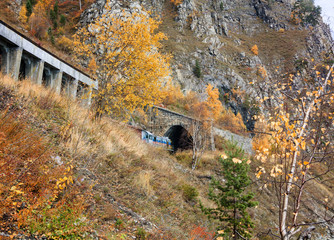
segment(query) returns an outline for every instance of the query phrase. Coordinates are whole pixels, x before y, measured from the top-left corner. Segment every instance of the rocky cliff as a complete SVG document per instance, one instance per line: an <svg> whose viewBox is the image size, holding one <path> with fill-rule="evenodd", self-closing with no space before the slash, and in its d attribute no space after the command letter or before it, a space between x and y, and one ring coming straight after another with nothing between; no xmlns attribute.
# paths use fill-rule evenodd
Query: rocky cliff
<svg viewBox="0 0 334 240"><path fill-rule="evenodd" d="M184 0L180 5L175 5L169 0L155 0L131 1L111 0L112 9L114 13L124 9L128 11L140 11L141 7L151 10L153 14L162 20L161 30L170 38L164 43L165 51L173 55L172 65L174 82L179 83L185 91L191 89L200 92L208 82L220 89L222 100L234 113L240 112L249 131L255 127L252 117L259 110L253 105L257 96L263 97L268 91L270 84L266 84L250 87L249 83L259 78L264 82L272 82L286 72L293 72L299 67L303 60L313 58L318 61L331 51L332 40L329 27L320 20L318 24L314 26L297 25L291 22L291 16L295 0L289 0L198 0ZM82 15L81 23L85 24L92 21L104 11L106 0L98 0ZM200 78L196 77L192 71L197 60L203 74ZM254 45L258 46L258 54L254 54L251 50Z"/></svg>

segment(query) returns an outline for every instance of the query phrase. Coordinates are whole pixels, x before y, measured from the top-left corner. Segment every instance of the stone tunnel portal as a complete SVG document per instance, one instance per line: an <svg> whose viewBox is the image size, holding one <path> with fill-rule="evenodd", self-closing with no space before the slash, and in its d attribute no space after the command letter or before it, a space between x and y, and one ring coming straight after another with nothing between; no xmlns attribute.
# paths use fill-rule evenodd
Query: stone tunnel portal
<svg viewBox="0 0 334 240"><path fill-rule="evenodd" d="M171 140L174 152L175 152L178 150L184 150L191 149L192 147L193 141L192 137L186 129L180 125L175 125L171 127L170 127L166 133L163 135L169 138Z"/></svg>

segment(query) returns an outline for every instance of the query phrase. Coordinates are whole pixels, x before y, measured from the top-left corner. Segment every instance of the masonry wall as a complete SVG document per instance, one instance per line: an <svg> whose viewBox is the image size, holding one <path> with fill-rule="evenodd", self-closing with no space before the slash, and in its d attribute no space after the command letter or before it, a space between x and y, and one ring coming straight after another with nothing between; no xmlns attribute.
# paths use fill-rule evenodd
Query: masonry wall
<svg viewBox="0 0 334 240"><path fill-rule="evenodd" d="M235 134L227 130L217 129L219 128L213 128L214 135L217 135L222 137L227 140L231 141L236 142L239 147L243 149L246 153L251 154L253 153L252 139L250 138L249 138Z"/></svg>

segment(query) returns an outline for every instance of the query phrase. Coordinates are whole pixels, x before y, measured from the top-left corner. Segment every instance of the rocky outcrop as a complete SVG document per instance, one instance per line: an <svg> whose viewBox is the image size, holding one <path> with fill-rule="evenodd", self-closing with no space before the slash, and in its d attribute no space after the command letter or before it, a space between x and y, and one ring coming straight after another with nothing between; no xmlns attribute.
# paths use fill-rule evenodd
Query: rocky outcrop
<svg viewBox="0 0 334 240"><path fill-rule="evenodd" d="M265 70L266 75L263 81L267 82L288 70L290 71L295 68L294 64L304 58L312 58L319 60L322 53L331 51L332 40L328 26L321 22L311 31L303 27L291 24L290 20L291 10L295 0L210 0L206 1L192 0L184 0L180 5L175 6L168 0L153 0L131 1L111 0L113 12L122 9L130 10L141 3L147 9L153 10L153 15L161 17L163 25L169 24L164 29L170 39L165 42L166 48L171 47L174 57L172 62L173 80L181 85L185 91L190 89L201 92L206 84L210 83L222 90L220 94L229 96L224 103L236 113L240 112L248 129L252 130L254 126L253 116L257 111L249 103L254 101L257 96L263 97L270 86L252 87L247 83L259 78L258 72L259 66ZM82 16L81 24L86 24L103 13L106 0L97 0ZM192 71L197 60L203 73L201 78L197 78ZM255 56L249 49L256 43L259 47L259 55ZM276 73L276 66L280 66L281 72ZM286 47L281 43L286 41ZM280 37L279 31L284 32ZM235 92L241 92L238 96ZM271 46L277 44L282 46ZM272 43L269 39L274 39Z"/></svg>

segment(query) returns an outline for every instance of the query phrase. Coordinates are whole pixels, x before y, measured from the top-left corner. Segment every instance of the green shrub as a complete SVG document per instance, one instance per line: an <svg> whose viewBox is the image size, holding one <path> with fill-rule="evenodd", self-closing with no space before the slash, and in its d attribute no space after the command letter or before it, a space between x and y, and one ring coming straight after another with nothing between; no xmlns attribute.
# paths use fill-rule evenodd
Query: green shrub
<svg viewBox="0 0 334 240"><path fill-rule="evenodd" d="M118 218L117 220L116 218L115 227L120 230L124 228L124 224L123 220Z"/></svg>
<svg viewBox="0 0 334 240"><path fill-rule="evenodd" d="M30 17L31 13L32 15L33 6L35 3L35 1L33 0L27 0L26 5L27 12L26 15L28 17Z"/></svg>
<svg viewBox="0 0 334 240"><path fill-rule="evenodd" d="M61 14L60 16L60 20L59 21L61 26L65 26L66 24L66 17L65 16Z"/></svg>
<svg viewBox="0 0 334 240"><path fill-rule="evenodd" d="M185 183L182 187L183 192L183 196L186 201L192 201L196 200L196 199L199 194L196 188L190 185L186 184Z"/></svg>
<svg viewBox="0 0 334 240"><path fill-rule="evenodd" d="M46 235L50 237L50 239L84 239L86 222L85 217L81 215L81 210L76 206L68 206L64 205L57 209L52 209L50 205L46 205L46 207L41 211L36 212L36 216L29 219L29 230L33 235L40 234Z"/></svg>
<svg viewBox="0 0 334 240"><path fill-rule="evenodd" d="M202 74L201 73L201 68L200 67L199 62L200 61L196 60L196 64L193 70L194 75L198 78L200 78Z"/></svg>
<svg viewBox="0 0 334 240"><path fill-rule="evenodd" d="M146 238L146 233L144 229L142 228L137 228L136 235L136 239L138 239L145 240Z"/></svg>
<svg viewBox="0 0 334 240"><path fill-rule="evenodd" d="M321 14L321 7L319 6L315 6L314 4L314 0L297 0L295 3L293 8L292 11L297 14L298 17L303 25L310 25L314 26L318 24Z"/></svg>
<svg viewBox="0 0 334 240"><path fill-rule="evenodd" d="M224 5L222 1L220 4L220 10L223 11L224 9Z"/></svg>
<svg viewBox="0 0 334 240"><path fill-rule="evenodd" d="M229 239L236 239L234 233L238 232L241 238L246 239L251 238L252 229L254 228L254 225L249 214L246 210L259 204L256 202L251 200L254 198L254 193L246 190L252 182L248 175L250 167L242 149L237 147L236 143L227 143L228 147L232 150L226 151L226 155L222 155L219 160L221 164L221 173L224 177L224 181L218 179L212 178L209 190L209 199L215 202L216 206L213 208L207 208L200 204L202 210L209 218L218 219L221 223L218 229L224 229L223 233L220 233L220 236Z"/></svg>
<svg viewBox="0 0 334 240"><path fill-rule="evenodd" d="M186 151L182 152L177 152L175 155L175 156L178 161L179 162L183 165L189 167L191 166L192 162L192 153L190 153Z"/></svg>

